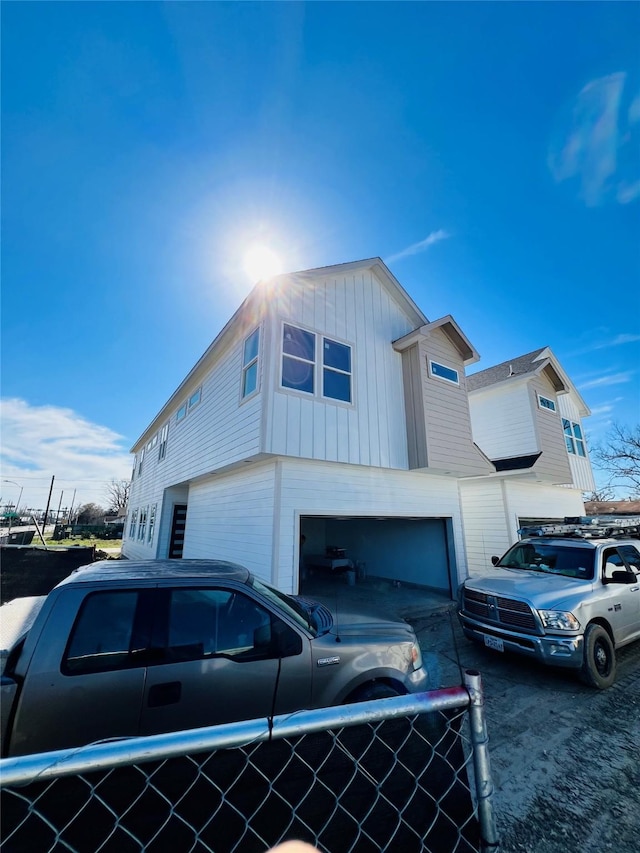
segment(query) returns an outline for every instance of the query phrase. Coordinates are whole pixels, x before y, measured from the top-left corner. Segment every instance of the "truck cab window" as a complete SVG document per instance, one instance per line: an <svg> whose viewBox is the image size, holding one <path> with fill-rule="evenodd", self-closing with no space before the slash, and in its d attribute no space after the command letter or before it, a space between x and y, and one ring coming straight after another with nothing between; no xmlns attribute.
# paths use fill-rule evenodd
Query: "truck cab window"
<svg viewBox="0 0 640 853"><path fill-rule="evenodd" d="M63 672L70 675L83 673L104 671L130 665L134 622L139 596L138 591L119 591L115 592L100 592L89 595L82 606L72 631L63 662Z"/></svg>

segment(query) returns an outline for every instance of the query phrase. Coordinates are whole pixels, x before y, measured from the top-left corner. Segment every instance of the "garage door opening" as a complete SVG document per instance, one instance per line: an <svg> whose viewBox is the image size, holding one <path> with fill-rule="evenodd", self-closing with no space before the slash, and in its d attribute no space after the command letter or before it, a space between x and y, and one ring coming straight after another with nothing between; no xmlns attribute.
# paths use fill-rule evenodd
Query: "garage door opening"
<svg viewBox="0 0 640 853"><path fill-rule="evenodd" d="M455 572L455 558L450 518L337 517L300 516L301 547L300 562L300 589L302 593L311 585L313 578L323 577L341 583L377 580L420 587L452 597L455 585L451 583Z"/></svg>

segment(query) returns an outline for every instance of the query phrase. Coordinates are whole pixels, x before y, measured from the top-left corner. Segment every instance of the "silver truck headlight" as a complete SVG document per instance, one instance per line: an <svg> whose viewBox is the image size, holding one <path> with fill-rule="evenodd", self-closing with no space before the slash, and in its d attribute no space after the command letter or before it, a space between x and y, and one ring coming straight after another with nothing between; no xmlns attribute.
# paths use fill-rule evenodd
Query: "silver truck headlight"
<svg viewBox="0 0 640 853"><path fill-rule="evenodd" d="M580 629L580 624L574 615L570 612L551 610L538 610L543 626L548 629L574 631Z"/></svg>

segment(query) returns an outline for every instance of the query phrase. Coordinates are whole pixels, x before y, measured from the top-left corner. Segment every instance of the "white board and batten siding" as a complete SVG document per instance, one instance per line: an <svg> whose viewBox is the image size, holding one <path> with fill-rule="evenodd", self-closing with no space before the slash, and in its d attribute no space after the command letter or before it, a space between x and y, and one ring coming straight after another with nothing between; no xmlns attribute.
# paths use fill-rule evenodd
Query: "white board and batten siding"
<svg viewBox="0 0 640 853"><path fill-rule="evenodd" d="M392 348L392 341L408 333L415 325L415 319L408 316L370 268L322 277L290 276L290 284L276 295L271 306L271 320L273 327L270 383L273 392L267 399L264 450L274 454L376 467L406 469L408 465L401 355ZM352 348L352 404L321 398L321 367L316 363L315 394L311 395L280 387L282 322L286 322L317 334L318 349L323 335Z"/></svg>
<svg viewBox="0 0 640 853"><path fill-rule="evenodd" d="M277 557L277 584L282 590L293 591L297 589L297 575L299 552L299 522L301 516L324 516L404 518L450 518L452 522L456 565L460 581L466 574L466 564L457 480L419 472L383 470L372 467L366 468L358 466L311 462L289 459L282 459L278 488L280 499L279 518L276 518L276 534L279 539L279 553Z"/></svg>
<svg viewBox="0 0 640 853"><path fill-rule="evenodd" d="M461 504L464 517L464 532L469 573L475 576L488 574L495 571L490 561L493 555L500 556L518 539L519 518L559 518L584 515L584 506L580 491L559 486L521 481L505 478L460 481Z"/></svg>
<svg viewBox="0 0 640 853"><path fill-rule="evenodd" d="M470 413L474 440L486 455L491 459L500 459L530 454L538 451L537 439L532 415L529 389L526 382L510 382L498 386L477 389L469 393Z"/></svg>

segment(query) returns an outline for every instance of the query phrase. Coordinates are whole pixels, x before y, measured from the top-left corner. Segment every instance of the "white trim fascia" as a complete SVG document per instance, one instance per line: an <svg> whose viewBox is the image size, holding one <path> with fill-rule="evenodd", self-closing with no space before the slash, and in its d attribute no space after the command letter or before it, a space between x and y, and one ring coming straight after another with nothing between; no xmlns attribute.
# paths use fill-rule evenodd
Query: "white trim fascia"
<svg viewBox="0 0 640 853"><path fill-rule="evenodd" d="M435 321L425 324L393 342L393 348L400 353L416 343L421 339L426 338L434 331L440 329L447 334L462 358L465 365L477 362L481 357L452 316L449 314ZM455 334L453 336L447 330L448 325ZM463 343L464 347L459 344Z"/></svg>
<svg viewBox="0 0 640 853"><path fill-rule="evenodd" d="M591 415L591 411L575 385L566 373L557 358L552 351L550 347L545 347L534 360L535 361L546 359L550 360L554 368L564 383L567 387L567 391L571 394L578 406L581 417L587 417Z"/></svg>

